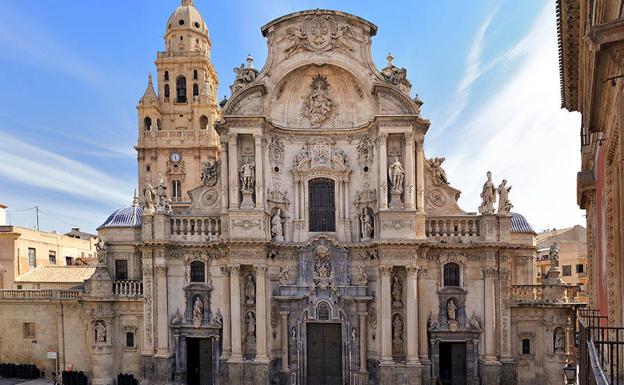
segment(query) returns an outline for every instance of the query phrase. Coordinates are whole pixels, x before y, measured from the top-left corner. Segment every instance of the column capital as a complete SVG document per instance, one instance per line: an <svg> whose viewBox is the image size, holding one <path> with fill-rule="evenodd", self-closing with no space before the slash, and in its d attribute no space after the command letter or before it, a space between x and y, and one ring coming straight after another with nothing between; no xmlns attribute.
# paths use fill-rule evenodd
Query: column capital
<svg viewBox="0 0 624 385"><path fill-rule="evenodd" d="M221 271L224 276L229 276L230 274L230 266L226 265L227 266L222 266L220 267Z"/></svg>
<svg viewBox="0 0 624 385"><path fill-rule="evenodd" d="M157 276L166 276L168 270L168 266L167 265L163 265L159 264L154 266L154 270Z"/></svg>
<svg viewBox="0 0 624 385"><path fill-rule="evenodd" d="M253 135L256 146L257 145L261 144L261 143L263 139L263 135L260 133L254 133Z"/></svg>
<svg viewBox="0 0 624 385"><path fill-rule="evenodd" d="M280 314L282 318L286 318L289 314L289 311L287 310L279 310L279 314Z"/></svg>
<svg viewBox="0 0 624 385"><path fill-rule="evenodd" d="M378 134L378 138L382 140L386 140L388 137L388 132L382 131L381 130ZM384 144L385 146L385 143Z"/></svg>
<svg viewBox="0 0 624 385"><path fill-rule="evenodd" d="M392 266L384 265L383 266L379 266L379 271L382 278L390 278L390 275L392 270Z"/></svg>
<svg viewBox="0 0 624 385"><path fill-rule="evenodd" d="M256 270L256 274L259 275L263 276L266 274L268 266L264 264L259 264L261 265L254 265L254 269Z"/></svg>
<svg viewBox="0 0 624 385"><path fill-rule="evenodd" d="M408 276L412 276L412 278L417 278L419 275L420 267L411 265L412 266L406 266L406 271L407 269Z"/></svg>
<svg viewBox="0 0 624 385"><path fill-rule="evenodd" d="M482 269L482 275L484 279L491 278L496 278L498 274L498 269L495 267L485 267L483 268Z"/></svg>
<svg viewBox="0 0 624 385"><path fill-rule="evenodd" d="M236 142L237 136L238 134L234 132L229 132L227 136L226 137L228 142L232 142L230 143L234 145L238 144Z"/></svg>
<svg viewBox="0 0 624 385"><path fill-rule="evenodd" d="M235 275L239 275L240 271L240 265L238 264L232 264L234 265L229 265L228 268L230 272L230 274Z"/></svg>

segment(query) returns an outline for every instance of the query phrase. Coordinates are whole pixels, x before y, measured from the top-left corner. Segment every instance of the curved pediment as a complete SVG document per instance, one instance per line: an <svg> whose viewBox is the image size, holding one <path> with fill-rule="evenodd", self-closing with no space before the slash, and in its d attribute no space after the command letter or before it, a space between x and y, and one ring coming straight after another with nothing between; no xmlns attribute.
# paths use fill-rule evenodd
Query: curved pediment
<svg viewBox="0 0 624 385"><path fill-rule="evenodd" d="M382 115L405 115L420 114L419 107L416 103L403 93L397 90L395 87L381 84L374 85L374 92L377 97L378 105L377 110L377 114Z"/></svg>
<svg viewBox="0 0 624 385"><path fill-rule="evenodd" d="M264 103L265 105L265 98L266 90L263 84L257 84L244 89L242 89L233 95L232 99L225 105L223 115L232 115L236 116L245 115L251 115L255 116L264 114L265 110Z"/></svg>

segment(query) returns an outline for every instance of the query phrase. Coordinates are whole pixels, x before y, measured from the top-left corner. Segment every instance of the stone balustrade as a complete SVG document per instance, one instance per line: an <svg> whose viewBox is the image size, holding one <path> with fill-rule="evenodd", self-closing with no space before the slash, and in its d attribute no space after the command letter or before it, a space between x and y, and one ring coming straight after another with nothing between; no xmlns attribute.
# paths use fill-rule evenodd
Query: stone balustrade
<svg viewBox="0 0 624 385"><path fill-rule="evenodd" d="M511 289L510 298L512 302L518 303L568 303L574 300L579 286L560 284L548 285L512 285Z"/></svg>
<svg viewBox="0 0 624 385"><path fill-rule="evenodd" d="M113 292L116 296L135 297L143 295L143 282L139 280L118 280L113 282Z"/></svg>
<svg viewBox="0 0 624 385"><path fill-rule="evenodd" d="M476 238L480 236L479 223L479 218L475 216L449 216L447 217L429 217L426 222L426 233L427 237L450 238Z"/></svg>
<svg viewBox="0 0 624 385"><path fill-rule="evenodd" d="M511 300L519 302L538 302L543 300L543 285L513 285L511 288Z"/></svg>
<svg viewBox="0 0 624 385"><path fill-rule="evenodd" d="M170 219L171 235L172 240L198 242L206 242L219 240L221 233L221 224L219 216L213 216L211 217L177 217Z"/></svg>
<svg viewBox="0 0 624 385"><path fill-rule="evenodd" d="M4 289L6 290L0 290L0 300L72 300L80 298L83 292L82 290L76 289L43 289L21 290Z"/></svg>

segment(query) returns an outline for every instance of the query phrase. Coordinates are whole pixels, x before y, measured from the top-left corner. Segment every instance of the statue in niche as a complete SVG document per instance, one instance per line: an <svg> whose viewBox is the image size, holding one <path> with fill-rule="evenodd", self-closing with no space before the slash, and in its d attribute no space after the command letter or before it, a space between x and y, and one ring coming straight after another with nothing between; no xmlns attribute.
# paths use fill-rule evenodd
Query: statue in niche
<svg viewBox="0 0 624 385"><path fill-rule="evenodd" d="M101 320L97 320L94 327L95 335L95 342L98 343L105 343L107 338L107 330L105 322Z"/></svg>
<svg viewBox="0 0 624 385"><path fill-rule="evenodd" d="M374 145L369 137L363 137L359 142L357 146L358 155L358 159L361 164L367 165L372 163L374 159Z"/></svg>
<svg viewBox="0 0 624 385"><path fill-rule="evenodd" d="M194 327L197 328L201 327L204 316L204 306L203 302L200 297L196 297L195 301L194 301L192 314L193 324Z"/></svg>
<svg viewBox="0 0 624 385"><path fill-rule="evenodd" d="M218 165L219 163L218 160L213 162L207 161L202 162L202 170L201 179L203 184L208 187L212 187L216 185L218 177Z"/></svg>
<svg viewBox="0 0 624 385"><path fill-rule="evenodd" d="M391 182L391 190L395 192L403 192L403 185L405 170L403 166L396 156L393 163L389 167L388 172Z"/></svg>
<svg viewBox="0 0 624 385"><path fill-rule="evenodd" d="M156 191L152 185L148 181L144 181L144 185L145 207L145 211L151 213L155 211L156 206L158 197Z"/></svg>
<svg viewBox="0 0 624 385"><path fill-rule="evenodd" d="M253 276L252 274L248 274L246 278L245 288L246 304L249 305L255 305L256 288Z"/></svg>
<svg viewBox="0 0 624 385"><path fill-rule="evenodd" d="M492 175L490 171L486 172L487 179L483 186L482 192L480 195L482 202L479 208L479 213L484 214L494 214L494 204L496 200L496 189L492 181Z"/></svg>
<svg viewBox="0 0 624 385"><path fill-rule="evenodd" d="M277 207L276 213L272 216L271 221L271 233L273 240L280 242L284 242L282 223L281 213L281 209Z"/></svg>
<svg viewBox="0 0 624 385"><path fill-rule="evenodd" d="M307 118L313 128L318 128L330 118L333 112L335 104L329 97L328 93L329 85L327 78L322 76L319 74L313 78L310 87L310 91L304 99L301 113L303 117Z"/></svg>
<svg viewBox="0 0 624 385"><path fill-rule="evenodd" d="M399 275L395 275L393 278L392 289L391 293L392 297L392 307L395 308L401 308L402 306L402 285L400 281Z"/></svg>
<svg viewBox="0 0 624 385"><path fill-rule="evenodd" d="M428 163L433 172L434 176L434 184L438 184L442 183L445 184L449 184L446 174L445 170L440 165L445 161L445 157L436 157L427 160Z"/></svg>
<svg viewBox="0 0 624 385"><path fill-rule="evenodd" d="M555 243L552 243L549 249L549 255L550 263L552 268L558 268L559 266L559 247L557 242L553 242Z"/></svg>
<svg viewBox="0 0 624 385"><path fill-rule="evenodd" d="M248 345L248 349L252 349L255 344L256 340L255 333L256 335L256 321L254 313L252 311L248 311L245 318L246 326L246 335L245 340Z"/></svg>
<svg viewBox="0 0 624 385"><path fill-rule="evenodd" d="M456 314L457 310L457 307L453 299L450 299L447 304L446 311L447 309L447 317L448 321L452 321L456 322L457 320Z"/></svg>
<svg viewBox="0 0 624 385"><path fill-rule="evenodd" d="M373 227L372 218L367 208L366 207L362 209L362 213L360 217L361 223L361 227L362 241L370 241L373 237Z"/></svg>
<svg viewBox="0 0 624 385"><path fill-rule="evenodd" d="M555 329L554 342L554 353L565 353L565 333L563 329L561 328L557 328Z"/></svg>
<svg viewBox="0 0 624 385"><path fill-rule="evenodd" d="M403 322L398 314L394 316L392 323L393 335L392 345L393 343L393 350L398 353L401 353L403 350Z"/></svg>
<svg viewBox="0 0 624 385"><path fill-rule="evenodd" d="M247 192L253 192L255 184L255 163L247 159L240 168L240 172L241 176L240 177L242 185L240 190Z"/></svg>
<svg viewBox="0 0 624 385"><path fill-rule="evenodd" d="M512 187L513 186L507 186L507 180L503 179L501 183L497 189L499 197L498 212L500 214L509 214L513 206L509 199L509 193Z"/></svg>

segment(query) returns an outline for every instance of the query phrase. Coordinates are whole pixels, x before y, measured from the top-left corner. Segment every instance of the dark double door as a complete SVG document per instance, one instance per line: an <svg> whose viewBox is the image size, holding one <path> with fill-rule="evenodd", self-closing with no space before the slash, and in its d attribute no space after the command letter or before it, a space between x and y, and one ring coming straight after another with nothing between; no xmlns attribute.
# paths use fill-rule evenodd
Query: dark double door
<svg viewBox="0 0 624 385"><path fill-rule="evenodd" d="M466 343L446 342L441 342L439 346L439 380L444 385L466 385Z"/></svg>
<svg viewBox="0 0 624 385"><path fill-rule="evenodd" d="M307 385L342 385L342 341L341 324L333 323L308 323L306 335L307 343Z"/></svg>
<svg viewBox="0 0 624 385"><path fill-rule="evenodd" d="M186 357L187 363L187 385L213 385L213 375L214 371L213 364L212 340L207 338L186 338L187 353Z"/></svg>

